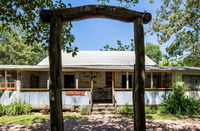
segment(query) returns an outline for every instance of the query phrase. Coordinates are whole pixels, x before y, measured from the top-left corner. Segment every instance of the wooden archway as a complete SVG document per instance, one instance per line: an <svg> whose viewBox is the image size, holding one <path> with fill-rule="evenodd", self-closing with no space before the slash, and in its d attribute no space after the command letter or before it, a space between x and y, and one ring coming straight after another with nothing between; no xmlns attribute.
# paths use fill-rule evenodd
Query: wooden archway
<svg viewBox="0 0 200 131"><path fill-rule="evenodd" d="M144 36L143 23L146 24L151 20L151 13L144 13L135 11L120 7L100 5L89 5L83 6L73 8L50 10L42 10L40 14L41 20L45 23L50 23L49 51L50 80L49 91L50 105L51 131L63 131L62 102L62 94L61 96L62 87L61 83L62 83L61 75L62 71L61 52L61 45L63 22L77 21L85 19L94 18L105 18L117 20L124 22L130 22L134 23L134 30L135 52L135 66L134 70L135 75L133 95L134 97L134 129L137 131L145 131L145 118L144 101L145 67L144 43Z"/></svg>

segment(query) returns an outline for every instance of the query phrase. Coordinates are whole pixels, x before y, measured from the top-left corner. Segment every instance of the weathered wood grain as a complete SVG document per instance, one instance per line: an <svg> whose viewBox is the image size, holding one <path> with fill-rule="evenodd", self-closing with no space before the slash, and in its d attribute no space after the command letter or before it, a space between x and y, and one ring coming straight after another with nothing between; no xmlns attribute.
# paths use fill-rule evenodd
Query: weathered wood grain
<svg viewBox="0 0 200 131"><path fill-rule="evenodd" d="M50 117L51 123L50 121L51 131L63 131L63 123L62 104L62 93L61 95L62 87L62 74L61 49L62 31L63 27L63 23L61 17L54 15L51 19L50 31L49 46L49 52L50 76L49 92L50 106Z"/></svg>
<svg viewBox="0 0 200 131"><path fill-rule="evenodd" d="M124 22L134 22L135 19L139 17L142 18L143 22L144 23L148 23L151 19L151 14L146 12L146 13L139 12L135 11L120 7L115 6L97 5L85 5L87 6L82 6L71 8L53 10L42 10L40 14L40 17L44 23L50 23L52 18L53 14L55 14L61 17L64 22L75 21L91 18L105 18L117 20Z"/></svg>
<svg viewBox="0 0 200 131"><path fill-rule="evenodd" d="M146 130L145 117L144 97L145 81L145 63L144 40L144 36L143 23L141 18L137 18L135 21L134 26L134 32L135 50L135 55L136 59L135 70L135 75L134 97L135 117L135 130L138 131L144 131Z"/></svg>

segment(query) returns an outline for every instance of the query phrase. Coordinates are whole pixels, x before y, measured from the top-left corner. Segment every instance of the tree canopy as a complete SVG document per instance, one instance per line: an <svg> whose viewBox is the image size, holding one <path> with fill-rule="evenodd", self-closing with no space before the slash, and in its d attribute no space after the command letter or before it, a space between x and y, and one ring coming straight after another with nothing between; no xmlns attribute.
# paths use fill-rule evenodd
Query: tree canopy
<svg viewBox="0 0 200 131"><path fill-rule="evenodd" d="M168 57L169 58L174 61L180 62L182 66L200 66L200 32L199 34L200 27L199 22L200 24L200 1L198 0L163 0L163 4L162 5L158 10L156 14L158 15L153 19L153 23L151 29L154 31L151 33L156 33L157 36L160 44L168 43L168 46L166 49Z"/></svg>
<svg viewBox="0 0 200 131"><path fill-rule="evenodd" d="M26 33L21 31L17 32L12 29L11 31L4 32L1 37L0 46L0 64L15 65L32 65L36 64L46 57L47 53L45 49L45 47L40 44L34 43L25 44L26 39L22 36L26 35Z"/></svg>

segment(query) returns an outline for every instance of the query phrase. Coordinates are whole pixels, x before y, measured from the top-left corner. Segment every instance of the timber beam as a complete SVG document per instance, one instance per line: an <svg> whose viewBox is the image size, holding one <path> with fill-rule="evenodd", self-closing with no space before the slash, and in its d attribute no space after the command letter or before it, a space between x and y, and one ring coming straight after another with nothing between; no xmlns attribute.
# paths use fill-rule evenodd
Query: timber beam
<svg viewBox="0 0 200 131"><path fill-rule="evenodd" d="M71 8L62 9L48 10L42 10L40 14L40 16L41 20L45 23L50 23L53 15L59 16L62 18L63 22L77 21L92 18L105 18L117 20L124 22L134 22L136 18L141 17L144 24L148 23L151 19L151 14L146 12L144 13L135 11L120 7L115 6L97 5L88 5L86 6L82 6Z"/></svg>

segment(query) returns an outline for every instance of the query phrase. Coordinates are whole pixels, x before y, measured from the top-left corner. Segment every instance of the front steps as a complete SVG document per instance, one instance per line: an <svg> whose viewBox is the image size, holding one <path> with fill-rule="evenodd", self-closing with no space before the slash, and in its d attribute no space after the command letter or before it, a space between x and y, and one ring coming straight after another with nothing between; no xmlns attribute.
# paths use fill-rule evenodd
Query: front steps
<svg viewBox="0 0 200 131"><path fill-rule="evenodd" d="M102 103L100 104L93 104L92 111L92 115L98 115L111 114L115 114L115 106L114 108L113 104Z"/></svg>

